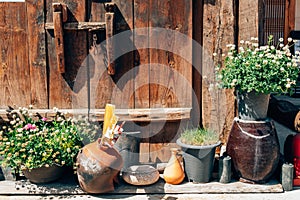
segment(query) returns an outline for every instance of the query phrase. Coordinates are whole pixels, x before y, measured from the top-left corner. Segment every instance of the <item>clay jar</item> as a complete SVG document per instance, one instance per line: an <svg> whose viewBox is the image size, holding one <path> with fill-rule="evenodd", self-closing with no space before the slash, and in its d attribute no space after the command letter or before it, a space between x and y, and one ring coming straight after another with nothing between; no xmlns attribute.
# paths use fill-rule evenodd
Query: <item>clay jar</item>
<svg viewBox="0 0 300 200"><path fill-rule="evenodd" d="M100 145L100 141L97 141L84 146L77 156L77 172L78 180L80 185L83 190L89 193L102 193L114 191L114 180L116 180L121 168L123 167L123 160L121 156L117 150L113 147L109 147L104 145Z"/></svg>
<svg viewBox="0 0 300 200"><path fill-rule="evenodd" d="M163 173L164 177L164 181L165 179L166 183L173 184L179 184L184 180L185 176L184 171L180 162L177 155L179 150L176 148L171 148L171 156Z"/></svg>

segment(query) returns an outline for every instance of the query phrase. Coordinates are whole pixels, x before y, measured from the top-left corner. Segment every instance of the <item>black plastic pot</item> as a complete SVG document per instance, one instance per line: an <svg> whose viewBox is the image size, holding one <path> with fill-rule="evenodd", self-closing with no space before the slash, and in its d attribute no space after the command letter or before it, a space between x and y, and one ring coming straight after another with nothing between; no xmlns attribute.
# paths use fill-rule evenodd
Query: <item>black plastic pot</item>
<svg viewBox="0 0 300 200"><path fill-rule="evenodd" d="M212 175L215 157L215 153L216 147L220 145L221 141L215 144L203 146L197 146L185 144L180 141L180 139L177 139L176 143L180 146L181 146L183 153L184 169L189 182L200 183L205 183L210 181Z"/></svg>

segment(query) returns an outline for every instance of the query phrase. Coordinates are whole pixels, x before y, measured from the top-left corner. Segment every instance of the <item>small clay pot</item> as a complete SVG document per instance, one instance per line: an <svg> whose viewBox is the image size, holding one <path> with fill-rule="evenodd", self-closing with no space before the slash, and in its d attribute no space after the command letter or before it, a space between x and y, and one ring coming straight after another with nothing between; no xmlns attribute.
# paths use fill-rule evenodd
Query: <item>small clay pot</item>
<svg viewBox="0 0 300 200"><path fill-rule="evenodd" d="M156 183L159 179L159 174L158 170L153 167L149 165L135 165L125 169L122 173L122 176L125 181L130 184L135 185L148 185Z"/></svg>

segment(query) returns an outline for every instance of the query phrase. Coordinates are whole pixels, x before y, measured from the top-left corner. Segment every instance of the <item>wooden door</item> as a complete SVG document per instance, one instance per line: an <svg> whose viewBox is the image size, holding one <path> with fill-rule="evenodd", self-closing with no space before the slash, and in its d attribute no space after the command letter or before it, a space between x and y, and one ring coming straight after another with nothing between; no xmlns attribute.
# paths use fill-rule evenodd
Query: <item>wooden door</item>
<svg viewBox="0 0 300 200"><path fill-rule="evenodd" d="M170 143L174 143L181 128L185 127L190 117L193 90L192 83L192 0L177 0L171 1L151 0L147 1L137 0L128 1L118 0L109 1L103 0L96 1L92 0L42 0L36 1L28 0L20 3L0 3L1 12L0 16L1 54L0 67L1 90L0 105L3 110L9 105L14 107L25 106L31 104L42 111L49 112L54 106L73 113L78 112L96 117L99 121L103 120L104 107L106 103L112 103L116 105L120 120L127 120L126 127L128 131L141 129L143 136L141 148L143 162L167 161L170 155L169 149ZM107 51L108 31L108 12L114 12L113 31L113 56ZM109 74L107 68L109 64L107 60L112 60L115 68L115 74ZM60 56L63 48L64 71L60 69L61 63ZM106 10L107 3L114 6L112 10ZM62 39L59 43L57 40L59 32ZM62 29L57 32L57 27L62 25Z"/></svg>

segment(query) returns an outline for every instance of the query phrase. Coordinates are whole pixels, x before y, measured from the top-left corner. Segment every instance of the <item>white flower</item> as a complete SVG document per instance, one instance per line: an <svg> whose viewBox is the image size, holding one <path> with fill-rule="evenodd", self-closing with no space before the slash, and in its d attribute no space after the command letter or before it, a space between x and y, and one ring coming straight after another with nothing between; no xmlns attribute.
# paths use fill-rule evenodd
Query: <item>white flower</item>
<svg viewBox="0 0 300 200"><path fill-rule="evenodd" d="M283 38L279 38L279 42L283 42L285 40Z"/></svg>
<svg viewBox="0 0 300 200"><path fill-rule="evenodd" d="M281 73L282 72L285 70L282 66L280 69Z"/></svg>
<svg viewBox="0 0 300 200"><path fill-rule="evenodd" d="M290 82L289 84L288 82L286 85L286 88L290 88L291 86Z"/></svg>
<svg viewBox="0 0 300 200"><path fill-rule="evenodd" d="M213 53L214 58L216 55L217 57L217 53Z"/></svg>
<svg viewBox="0 0 300 200"><path fill-rule="evenodd" d="M288 68L289 67L292 66L292 63L288 62L290 63L287 63Z"/></svg>
<svg viewBox="0 0 300 200"><path fill-rule="evenodd" d="M263 64L266 64L264 65L268 64L268 60L263 60Z"/></svg>
<svg viewBox="0 0 300 200"><path fill-rule="evenodd" d="M243 43L246 41L242 40L240 42L241 44L245 44Z"/></svg>
<svg viewBox="0 0 300 200"><path fill-rule="evenodd" d="M293 40L293 39L289 37L288 40L288 42L292 42Z"/></svg>
<svg viewBox="0 0 300 200"><path fill-rule="evenodd" d="M53 111L56 112L58 112L58 108L57 107L53 107Z"/></svg>

